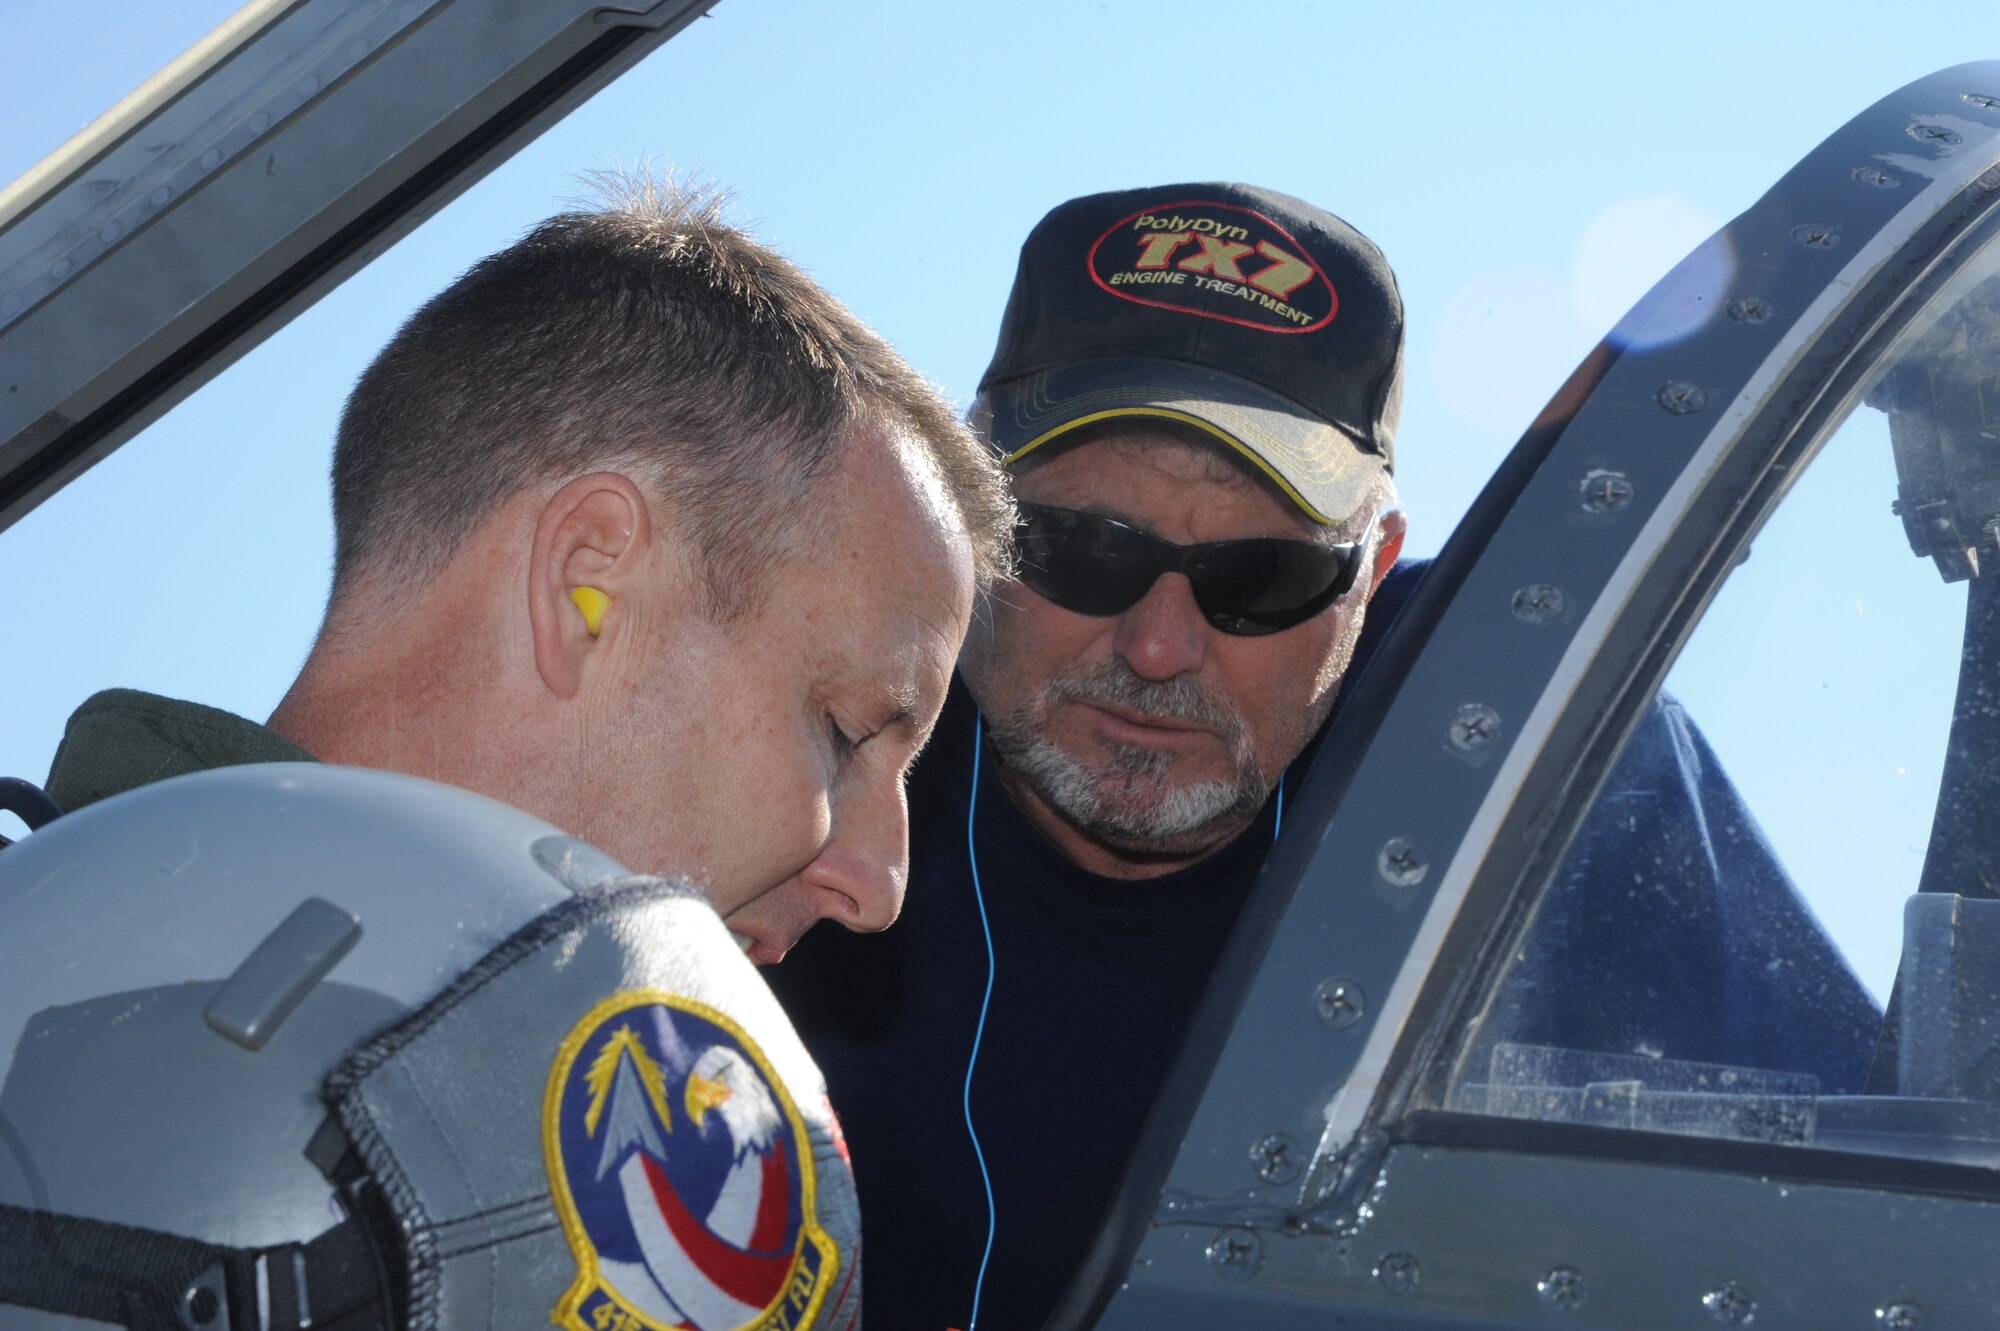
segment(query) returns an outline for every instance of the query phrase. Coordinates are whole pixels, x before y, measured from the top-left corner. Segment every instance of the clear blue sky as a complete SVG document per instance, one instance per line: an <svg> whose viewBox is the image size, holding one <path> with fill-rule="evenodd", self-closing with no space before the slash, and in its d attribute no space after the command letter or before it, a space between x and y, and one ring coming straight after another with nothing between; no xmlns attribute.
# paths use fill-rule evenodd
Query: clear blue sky
<svg viewBox="0 0 2000 1331"><path fill-rule="evenodd" d="M1340 214L1380 243L1398 273L1409 312L1409 375L1398 467L1417 554L1434 551L1527 419L1633 297L1851 114L1905 82L1952 63L2000 55L2000 24L1990 0L1896 3L1607 5L1046 0L1004 4L724 0L714 11L0 540L8 604L0 649L0 771L41 777L72 705L101 686L134 685L264 717L302 661L322 607L330 549L323 471L340 402L356 375L404 316L469 264L582 193L591 168L649 162L716 179L735 190L738 216L799 260L961 401L970 396L989 353L1021 236L1048 207L1075 193L1180 180L1239 178L1298 194ZM227 11L226 4L124 0L80 25L71 6L24 0L0 21L14 57L0 112L0 177L17 173Z"/></svg>

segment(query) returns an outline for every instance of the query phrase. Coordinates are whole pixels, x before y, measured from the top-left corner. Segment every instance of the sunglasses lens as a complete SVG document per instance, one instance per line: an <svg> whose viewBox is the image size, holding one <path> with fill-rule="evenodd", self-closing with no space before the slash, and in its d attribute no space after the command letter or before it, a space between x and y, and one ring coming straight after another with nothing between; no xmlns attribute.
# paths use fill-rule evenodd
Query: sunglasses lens
<svg viewBox="0 0 2000 1331"><path fill-rule="evenodd" d="M1024 520L1016 535L1020 580L1045 599L1076 613L1099 616L1118 615L1140 601L1163 572L1185 571L1197 603L1210 624L1227 633L1250 636L1279 632L1310 619L1334 600L1351 582L1350 569L1359 546L1327 547L1292 539L1256 538L1182 547L1165 542L1107 518L1082 512L1023 503L1020 507Z"/></svg>
<svg viewBox="0 0 2000 1331"><path fill-rule="evenodd" d="M1245 636L1270 633L1294 626L1320 612L1342 590L1349 552L1293 540L1268 539L1232 541L1206 547L1189 571L1198 603L1211 623L1226 632Z"/></svg>
<svg viewBox="0 0 2000 1331"><path fill-rule="evenodd" d="M1080 512L1021 505L1025 520L1017 536L1021 581L1053 603L1081 614L1106 615L1121 613L1143 597L1160 571L1153 547L1142 535L1108 520Z"/></svg>

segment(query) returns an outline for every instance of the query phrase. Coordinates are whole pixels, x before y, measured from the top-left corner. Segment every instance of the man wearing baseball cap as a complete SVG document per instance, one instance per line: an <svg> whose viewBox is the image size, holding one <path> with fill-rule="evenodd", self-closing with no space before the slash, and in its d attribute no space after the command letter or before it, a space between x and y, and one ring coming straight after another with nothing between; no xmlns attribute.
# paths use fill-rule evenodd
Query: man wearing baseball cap
<svg viewBox="0 0 2000 1331"><path fill-rule="evenodd" d="M1060 205L1031 232L974 415L1012 472L1022 513L1018 581L1000 586L976 616L936 738L910 781L913 886L902 928L852 941L819 932L770 976L825 1070L848 1132L864 1197L868 1325L922 1331L973 1325L1028 1331L1047 1316L1084 1253L1279 820L1285 775L1326 719L1356 652L1368 603L1394 565L1405 532L1391 477L1401 380L1402 306L1381 252L1340 219L1291 197L1239 184L1194 184L1096 194Z"/></svg>
<svg viewBox="0 0 2000 1331"><path fill-rule="evenodd" d="M1094 195L1059 205L1030 234L974 415L1010 469L1021 511L1016 581L997 586L976 612L935 737L910 779L911 881L902 926L876 936L817 930L769 977L824 1071L850 1141L868 1253L865 1324L900 1331L1033 1331L1049 1316L1083 1259L1282 815L1287 773L1304 769L1340 691L1422 571L1397 559L1405 531L1391 479L1404 321L1394 280L1377 248L1337 218L1293 198L1242 185L1192 184ZM1860 1092L1880 1014L1786 876L1714 755L1677 702L1662 695L1648 708L1546 896L1521 959L1480 1026L1480 1039L1807 1073L1827 1092Z"/></svg>

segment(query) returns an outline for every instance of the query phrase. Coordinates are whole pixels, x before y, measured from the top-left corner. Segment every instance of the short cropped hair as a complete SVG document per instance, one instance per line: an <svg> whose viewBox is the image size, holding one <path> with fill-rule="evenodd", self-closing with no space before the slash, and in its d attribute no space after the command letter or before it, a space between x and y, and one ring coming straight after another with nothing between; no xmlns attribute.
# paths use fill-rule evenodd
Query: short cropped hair
<svg viewBox="0 0 2000 1331"><path fill-rule="evenodd" d="M930 459L971 540L981 585L1008 565L1013 511L1003 475L936 390L847 309L780 254L721 220L720 198L647 179L615 178L606 185L604 208L552 216L508 249L484 259L414 314L362 375L342 413L332 467L335 538L334 601L364 577L399 587L439 570L477 523L530 483L565 480L599 469L628 470L672 510L677 529L690 534L699 563L704 611L721 620L760 604L774 565L805 553L826 529L816 495L857 431L873 426L901 435Z"/></svg>

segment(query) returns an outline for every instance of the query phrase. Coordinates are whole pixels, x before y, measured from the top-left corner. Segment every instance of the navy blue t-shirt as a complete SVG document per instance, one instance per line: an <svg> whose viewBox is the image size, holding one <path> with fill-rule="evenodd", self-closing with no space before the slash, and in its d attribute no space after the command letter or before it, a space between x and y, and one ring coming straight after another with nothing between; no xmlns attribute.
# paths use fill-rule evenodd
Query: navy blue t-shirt
<svg viewBox="0 0 2000 1331"><path fill-rule="evenodd" d="M980 1327L1033 1329L1047 1316L1092 1237L1132 1143L1271 839L1272 809L1230 846L1191 869L1139 882L1104 878L1076 867L1025 822L999 787L990 746L981 744L973 838L993 946L992 997L969 1099L992 1180L997 1230L979 1309ZM938 729L911 781L911 888L900 922L876 936L818 928L768 976L823 1070L849 1143L863 1212L863 1325L930 1331L967 1327L988 1226L987 1201L964 1114L965 1081L988 973L987 946L972 885L966 815L972 796L975 710L956 680Z"/></svg>
<svg viewBox="0 0 2000 1331"><path fill-rule="evenodd" d="M981 896L992 935L992 996L968 1101L992 1187L994 1228L977 1321L990 1331L1032 1331L1046 1319L1085 1253L1274 833L1273 806L1231 844L1191 869L1130 883L1077 868L1023 820L999 786L989 745L974 746L976 709L955 680L934 739L910 777L911 885L901 922L881 935L818 928L768 977L824 1072L850 1146L863 1214L864 1324L893 1331L968 1329L988 1231L987 1191L966 1125L966 1076L989 974ZM1652 706L1566 864L1523 961L1488 1015L1495 1037L1574 1048L1813 1072L1829 1078L1828 1090L1857 1088L1878 1015L1791 888L1706 745L1670 701ZM1355 667L1369 656L1426 567L1406 560L1373 600ZM1662 1001L1662 993L1699 985L1704 1002ZM1631 848L1644 848L1644 871L1634 880Z"/></svg>

